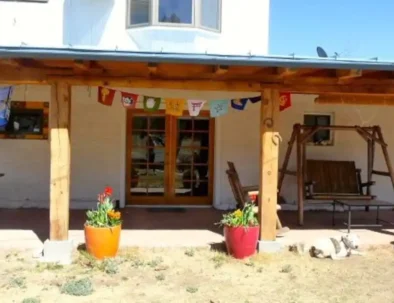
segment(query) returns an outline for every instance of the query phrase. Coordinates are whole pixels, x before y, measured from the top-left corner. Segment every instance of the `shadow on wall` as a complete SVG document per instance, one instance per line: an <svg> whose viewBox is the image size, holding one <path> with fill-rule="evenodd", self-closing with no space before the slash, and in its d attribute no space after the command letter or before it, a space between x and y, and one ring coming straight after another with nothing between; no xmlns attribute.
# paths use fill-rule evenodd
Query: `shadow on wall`
<svg viewBox="0 0 394 303"><path fill-rule="evenodd" d="M114 5L114 0L64 0L63 19L63 44L67 46L68 45L74 46L83 45L95 46L99 45Z"/></svg>

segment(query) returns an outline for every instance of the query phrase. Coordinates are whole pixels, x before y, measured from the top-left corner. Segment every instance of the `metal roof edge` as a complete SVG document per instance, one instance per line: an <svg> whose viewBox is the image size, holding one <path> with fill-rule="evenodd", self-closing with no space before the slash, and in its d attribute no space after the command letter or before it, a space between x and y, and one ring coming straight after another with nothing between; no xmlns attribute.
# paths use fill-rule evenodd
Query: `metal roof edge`
<svg viewBox="0 0 394 303"><path fill-rule="evenodd" d="M46 59L61 59L119 61L142 62L171 63L185 63L204 64L227 65L234 65L293 68L316 68L339 69L361 69L386 70L390 71L394 70L394 61L389 61L367 60L351 58L327 58L311 57L279 56L269 55L265 56L255 55L232 55L188 53L148 52L117 50L90 49L80 48L56 48L24 47L0 46L0 58L23 58Z"/></svg>

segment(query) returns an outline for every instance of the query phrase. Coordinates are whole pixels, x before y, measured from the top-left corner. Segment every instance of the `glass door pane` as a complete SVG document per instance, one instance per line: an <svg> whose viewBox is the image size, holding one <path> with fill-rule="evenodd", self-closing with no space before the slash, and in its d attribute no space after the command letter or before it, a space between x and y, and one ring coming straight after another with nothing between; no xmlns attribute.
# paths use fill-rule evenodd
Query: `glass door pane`
<svg viewBox="0 0 394 303"><path fill-rule="evenodd" d="M176 150L174 190L175 196L206 197L209 195L209 147L209 136L210 122L209 118L201 117L196 118L188 117L177 118L176 139Z"/></svg>
<svg viewBox="0 0 394 303"><path fill-rule="evenodd" d="M164 196L166 187L165 180L165 163L166 147L165 116L144 116L132 115L131 144L131 149L130 192L132 196Z"/></svg>

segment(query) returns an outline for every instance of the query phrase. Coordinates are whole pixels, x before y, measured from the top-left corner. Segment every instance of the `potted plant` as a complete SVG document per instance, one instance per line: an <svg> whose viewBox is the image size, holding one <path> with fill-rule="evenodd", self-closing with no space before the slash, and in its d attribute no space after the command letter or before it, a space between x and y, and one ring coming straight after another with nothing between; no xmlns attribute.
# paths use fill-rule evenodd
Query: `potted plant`
<svg viewBox="0 0 394 303"><path fill-rule="evenodd" d="M232 256L237 259L241 259L246 258L256 253L259 234L259 225L258 220L254 211L254 203L247 203L242 210L238 209L230 213L224 214L219 224L224 226L224 235L227 251Z"/></svg>
<svg viewBox="0 0 394 303"><path fill-rule="evenodd" d="M86 211L87 219L84 227L85 235L85 241L87 252L96 258L101 260L102 259L116 256L119 246L121 227L122 221L120 212L115 210L115 206L112 197L113 191L111 187L106 187L103 193L99 194L98 197L97 209Z"/></svg>

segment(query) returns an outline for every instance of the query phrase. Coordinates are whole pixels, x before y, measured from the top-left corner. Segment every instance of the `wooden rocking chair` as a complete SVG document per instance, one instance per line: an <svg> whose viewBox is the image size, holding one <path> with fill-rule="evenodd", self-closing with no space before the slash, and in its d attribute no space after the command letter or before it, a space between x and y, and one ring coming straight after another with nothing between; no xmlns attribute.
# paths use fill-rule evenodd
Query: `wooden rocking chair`
<svg viewBox="0 0 394 303"><path fill-rule="evenodd" d="M228 178L234 197L237 202L237 207L241 208L248 202L250 202L250 195L258 195L259 193L257 185L251 186L242 186L237 172L235 166L233 162L228 162L229 168L226 172L228 176ZM280 220L278 215L276 219L277 225L277 235L280 235L289 231L289 227L283 227ZM254 212L258 213L258 208L256 205L254 208ZM281 205L277 205L277 210L281 209Z"/></svg>

